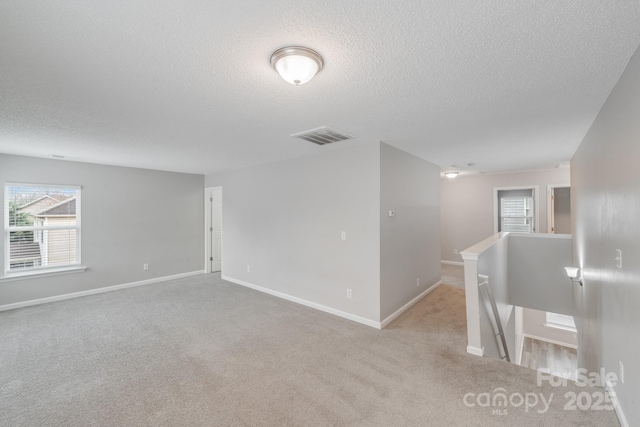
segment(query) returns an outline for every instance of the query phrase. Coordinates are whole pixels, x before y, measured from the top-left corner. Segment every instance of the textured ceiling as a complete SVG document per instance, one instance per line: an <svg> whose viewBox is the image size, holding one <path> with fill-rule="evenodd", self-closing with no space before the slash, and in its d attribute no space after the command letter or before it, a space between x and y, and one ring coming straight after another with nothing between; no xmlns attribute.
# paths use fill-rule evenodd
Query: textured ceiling
<svg viewBox="0 0 640 427"><path fill-rule="evenodd" d="M241 0L116 0L106 1L66 0L0 0L0 152L43 157L62 155L71 160L197 173L207 173L317 153L372 141L383 141L446 168L475 162L474 170L485 171L546 168L570 159L640 41L640 1L604 0L468 1L458 0L410 1L364 0L348 2L333 0L255 1ZM285 82L268 66L271 52L290 44L309 46L323 55L326 67L309 83L296 87ZM353 140L320 147L288 135L327 125L357 137Z"/></svg>

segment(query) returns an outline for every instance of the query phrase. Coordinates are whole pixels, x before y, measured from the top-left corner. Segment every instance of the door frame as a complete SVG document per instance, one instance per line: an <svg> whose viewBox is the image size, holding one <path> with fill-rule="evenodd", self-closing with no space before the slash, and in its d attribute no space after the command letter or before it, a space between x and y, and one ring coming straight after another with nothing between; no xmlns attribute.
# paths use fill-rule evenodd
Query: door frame
<svg viewBox="0 0 640 427"><path fill-rule="evenodd" d="M499 200L498 195L499 191L510 190L528 190L533 189L534 195L533 194L534 204L534 233L540 233L540 226L539 203L539 185L529 185L527 186L501 187L493 187L494 203L494 210L493 214L494 228L494 234L498 233Z"/></svg>
<svg viewBox="0 0 640 427"><path fill-rule="evenodd" d="M554 194L553 193L556 188L571 188L570 184L551 184L547 186L547 233L552 234L556 233L552 230L554 226L554 202L553 198Z"/></svg>
<svg viewBox="0 0 640 427"><path fill-rule="evenodd" d="M222 194L222 189L221 185L216 187L206 187L204 190L204 239L204 258L205 264L204 273L212 273L212 264L211 257L213 257L211 242L212 213L211 208L210 194L214 191L220 191Z"/></svg>

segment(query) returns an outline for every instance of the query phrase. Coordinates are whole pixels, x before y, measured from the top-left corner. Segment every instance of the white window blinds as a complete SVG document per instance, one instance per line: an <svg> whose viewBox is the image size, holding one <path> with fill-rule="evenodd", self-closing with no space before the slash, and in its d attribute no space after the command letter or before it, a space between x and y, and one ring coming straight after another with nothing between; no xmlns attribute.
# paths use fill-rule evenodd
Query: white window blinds
<svg viewBox="0 0 640 427"><path fill-rule="evenodd" d="M81 194L80 187L7 183L5 187L4 209L5 227L5 273L12 273L76 265L80 265L80 240Z"/></svg>
<svg viewBox="0 0 640 427"><path fill-rule="evenodd" d="M530 233L535 232L534 211L534 196L532 188L527 190L502 190L498 191L499 205L499 231L526 233Z"/></svg>

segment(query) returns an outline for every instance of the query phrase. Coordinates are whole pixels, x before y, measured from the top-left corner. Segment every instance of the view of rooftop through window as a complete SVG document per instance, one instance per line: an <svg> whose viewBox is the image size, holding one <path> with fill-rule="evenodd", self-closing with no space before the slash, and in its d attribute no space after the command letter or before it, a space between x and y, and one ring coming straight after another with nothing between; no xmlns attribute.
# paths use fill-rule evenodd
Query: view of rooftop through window
<svg viewBox="0 0 640 427"><path fill-rule="evenodd" d="M5 245L7 257L5 261L5 272L24 271L79 264L80 204L80 188L42 185L14 184L6 184L5 189Z"/></svg>

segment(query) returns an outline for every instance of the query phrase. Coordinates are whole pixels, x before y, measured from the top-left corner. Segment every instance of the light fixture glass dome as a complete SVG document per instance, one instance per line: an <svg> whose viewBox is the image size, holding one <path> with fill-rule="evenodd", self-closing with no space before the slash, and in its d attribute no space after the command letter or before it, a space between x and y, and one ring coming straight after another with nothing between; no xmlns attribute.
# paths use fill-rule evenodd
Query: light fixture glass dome
<svg viewBox="0 0 640 427"><path fill-rule="evenodd" d="M284 80L292 84L298 85L303 84L311 80L323 67L323 59L318 53L311 49L298 46L287 47L276 50L271 57L271 65L280 75Z"/></svg>
<svg viewBox="0 0 640 427"><path fill-rule="evenodd" d="M574 279L575 279L578 277L579 273L579 268L573 267L565 267L566 272L569 278Z"/></svg>

